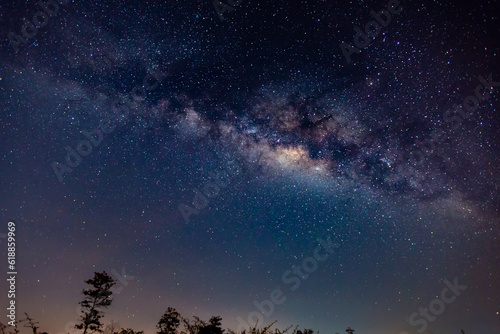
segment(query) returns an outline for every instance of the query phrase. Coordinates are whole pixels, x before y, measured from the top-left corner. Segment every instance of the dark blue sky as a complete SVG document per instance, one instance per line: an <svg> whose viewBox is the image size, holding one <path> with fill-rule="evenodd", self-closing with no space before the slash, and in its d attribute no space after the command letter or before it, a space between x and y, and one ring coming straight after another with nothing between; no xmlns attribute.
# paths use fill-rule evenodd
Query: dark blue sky
<svg viewBox="0 0 500 334"><path fill-rule="evenodd" d="M113 302L104 319L151 334L167 306L175 307L184 317L221 315L224 327L238 329L238 318L248 321L263 320L265 324L278 320L277 326L299 325L323 333L342 333L349 325L359 333L449 333L497 333L500 329L498 180L500 174L498 156L500 70L498 64L499 17L496 0L472 3L426 1L402 2L364 49L355 33L375 18L369 12L385 10L388 2L364 1L243 1L220 20L212 3L163 1L69 2L47 16L47 22L21 44L23 17L30 19L42 8L34 2L7 1L0 6L2 41L0 83L0 205L1 233L6 233L8 220L17 225L18 313L29 312L47 333L67 333L76 317L84 280L105 269L119 281ZM341 48L342 41L353 50L348 62ZM2 254L7 254L5 238L0 238Z"/></svg>

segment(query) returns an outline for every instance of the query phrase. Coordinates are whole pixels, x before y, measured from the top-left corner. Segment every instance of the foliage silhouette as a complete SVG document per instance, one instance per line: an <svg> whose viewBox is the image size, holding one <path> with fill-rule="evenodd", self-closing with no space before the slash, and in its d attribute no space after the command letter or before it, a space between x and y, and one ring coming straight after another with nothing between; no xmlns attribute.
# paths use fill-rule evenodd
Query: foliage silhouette
<svg viewBox="0 0 500 334"><path fill-rule="evenodd" d="M38 333L39 326L36 326L40 323L39 322L35 322L33 318L29 317L28 313L25 312L26 319L19 321L22 322L26 322L24 325L24 327L28 327L32 329L33 334L48 334L45 332Z"/></svg>
<svg viewBox="0 0 500 334"><path fill-rule="evenodd" d="M223 334L224 330L221 326L221 322L222 318L218 316L211 317L208 323L202 320L198 317L194 315L194 320L192 323L189 319L182 318L184 325L185 330L180 333L183 334Z"/></svg>
<svg viewBox="0 0 500 334"><path fill-rule="evenodd" d="M170 307L168 307L166 311L161 318L156 326L158 330L157 334L175 334L180 324L181 319L180 315L174 308Z"/></svg>
<svg viewBox="0 0 500 334"><path fill-rule="evenodd" d="M122 328L118 333L119 334L144 334L144 331L134 331L134 330L129 328L125 329Z"/></svg>
<svg viewBox="0 0 500 334"><path fill-rule="evenodd" d="M304 329L303 331L299 330L298 329L297 334L314 334L314 331L311 329Z"/></svg>
<svg viewBox="0 0 500 334"><path fill-rule="evenodd" d="M83 329L83 334L87 334L87 331L103 333L102 329L103 325L100 320L103 316L103 309L104 309L111 305L112 300L111 297L112 293L111 289L116 283L116 281L104 271L102 273L96 272L94 274L94 278L84 282L90 285L94 288L82 291L85 297L83 301L79 302L83 309L80 317L81 323L75 325L75 328L79 329Z"/></svg>
<svg viewBox="0 0 500 334"><path fill-rule="evenodd" d="M103 331L103 334L118 334L118 331L119 333L121 327L118 321L111 320L105 327Z"/></svg>

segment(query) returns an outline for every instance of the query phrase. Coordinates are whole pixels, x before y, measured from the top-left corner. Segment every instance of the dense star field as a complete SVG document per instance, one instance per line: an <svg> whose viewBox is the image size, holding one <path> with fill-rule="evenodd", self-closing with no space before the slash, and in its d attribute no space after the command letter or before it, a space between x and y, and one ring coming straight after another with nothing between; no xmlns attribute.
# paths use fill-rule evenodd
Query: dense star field
<svg viewBox="0 0 500 334"><path fill-rule="evenodd" d="M8 325L8 305L15 299L17 320L27 312L50 334L76 334L84 281L104 270L117 280L112 301L102 321L118 320L121 326L153 334L158 321L169 305L186 318L221 316L223 327L239 331L250 325L301 326L324 334L345 333L348 326L357 334L500 333L500 220L499 209L500 7L498 1L378 1L302 0L140 1L10 0L0 3L1 60L0 85L0 239L2 274L8 279L8 222L15 223L15 298L8 297L10 281L0 280L1 323ZM32 331L19 325L22 334Z"/></svg>

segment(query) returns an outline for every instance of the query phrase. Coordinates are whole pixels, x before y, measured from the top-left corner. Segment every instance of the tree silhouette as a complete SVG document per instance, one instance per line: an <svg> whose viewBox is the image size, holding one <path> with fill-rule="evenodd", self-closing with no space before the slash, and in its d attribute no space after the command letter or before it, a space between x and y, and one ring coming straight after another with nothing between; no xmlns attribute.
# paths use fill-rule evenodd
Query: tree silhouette
<svg viewBox="0 0 500 334"><path fill-rule="evenodd" d="M182 318L182 322L183 320L185 330L180 333L185 334L198 334L199 330L203 323L203 321L198 317L194 316L195 320L194 323L191 323L191 321L185 318Z"/></svg>
<svg viewBox="0 0 500 334"><path fill-rule="evenodd" d="M175 334L180 324L181 319L180 315L174 308L170 307L168 307L166 311L161 318L156 326L158 330L157 334Z"/></svg>
<svg viewBox="0 0 500 334"><path fill-rule="evenodd" d="M116 281L104 271L102 273L96 272L94 274L94 278L84 282L90 285L94 288L82 291L85 296L84 300L79 303L83 309L80 317L81 323L75 325L75 328L79 329L83 329L83 334L87 334L87 331L97 332L101 333L103 325L100 320L103 316L103 309L111 305L112 300L111 297L112 293L111 289L116 283Z"/></svg>
<svg viewBox="0 0 500 334"><path fill-rule="evenodd" d="M199 329L198 334L223 334L224 330L224 329L221 328L221 322L222 318L218 316L215 316L211 317L208 324L204 323L202 327Z"/></svg>
<svg viewBox="0 0 500 334"><path fill-rule="evenodd" d="M25 322L24 327L28 327L32 329L33 334L47 334L46 332L42 332L40 333L37 331L39 328L39 326L36 326L40 323L39 322L35 322L33 318L29 317L28 313L25 312L26 319L19 321L22 322L26 321L26 324Z"/></svg>
<svg viewBox="0 0 500 334"><path fill-rule="evenodd" d="M198 317L194 315L194 321L192 324L188 319L182 318L184 323L185 331L181 332L184 334L223 334L225 330L221 328L221 322L222 318L218 316L211 317L208 323L202 320Z"/></svg>
<svg viewBox="0 0 500 334"><path fill-rule="evenodd" d="M354 330L349 327L346 329L346 331L347 333L352 334L356 331Z"/></svg>

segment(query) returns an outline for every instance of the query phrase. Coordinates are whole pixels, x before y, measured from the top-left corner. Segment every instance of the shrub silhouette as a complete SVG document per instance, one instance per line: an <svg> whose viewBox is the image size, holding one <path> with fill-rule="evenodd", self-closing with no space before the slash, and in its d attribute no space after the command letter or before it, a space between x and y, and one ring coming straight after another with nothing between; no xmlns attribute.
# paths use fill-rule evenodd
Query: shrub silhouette
<svg viewBox="0 0 500 334"><path fill-rule="evenodd" d="M129 328L125 329L122 328L118 333L119 334L144 334L144 331L134 331L134 330Z"/></svg>
<svg viewBox="0 0 500 334"><path fill-rule="evenodd" d="M208 323L202 320L198 317L194 316L194 322L192 323L187 319L183 318L183 322L184 324L185 330L180 333L187 334L223 334L225 330L221 328L221 322L222 318L218 316L214 316L209 319Z"/></svg>

